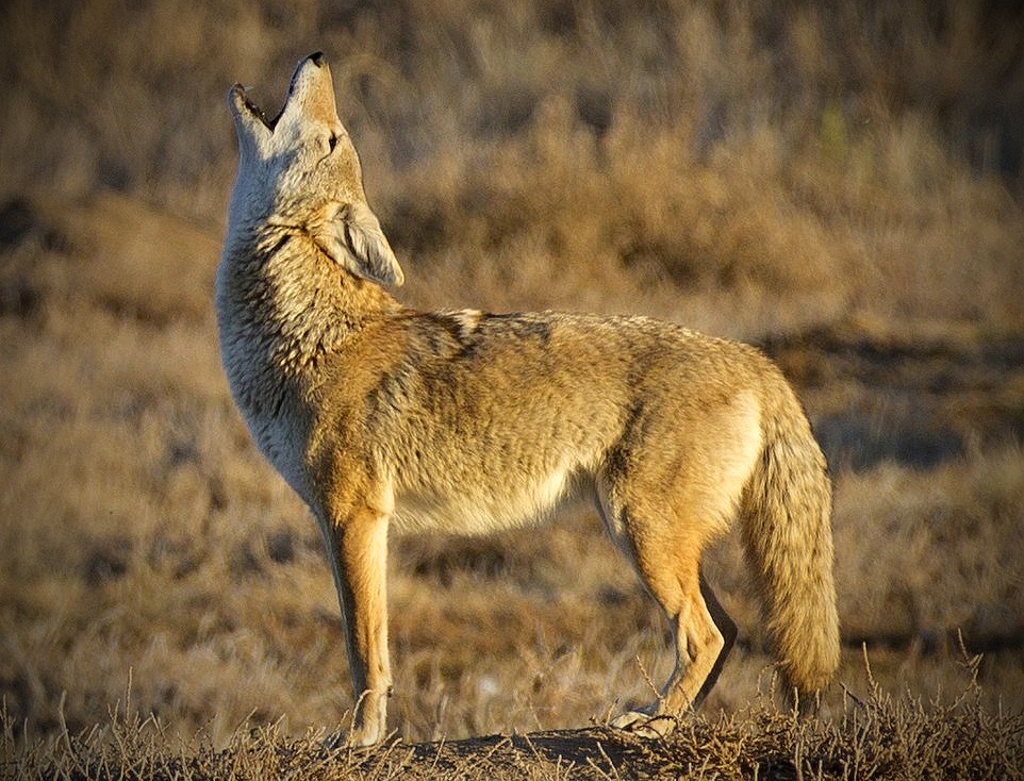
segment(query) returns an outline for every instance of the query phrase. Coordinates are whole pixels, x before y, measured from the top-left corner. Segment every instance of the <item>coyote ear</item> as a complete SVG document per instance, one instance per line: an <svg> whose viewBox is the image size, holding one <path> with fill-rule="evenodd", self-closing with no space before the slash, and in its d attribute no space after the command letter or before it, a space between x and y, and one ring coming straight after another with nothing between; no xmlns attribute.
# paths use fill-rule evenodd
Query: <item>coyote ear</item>
<svg viewBox="0 0 1024 781"><path fill-rule="evenodd" d="M322 250L334 260L359 277L382 284L399 286L404 282L404 275L374 213L363 203L355 202L338 207L335 213L314 235L315 240Z"/></svg>
<svg viewBox="0 0 1024 781"><path fill-rule="evenodd" d="M228 93L228 104L234 120L241 150L245 153L259 156L261 151L268 142L272 133L262 118L262 114L248 98L241 84L235 84Z"/></svg>

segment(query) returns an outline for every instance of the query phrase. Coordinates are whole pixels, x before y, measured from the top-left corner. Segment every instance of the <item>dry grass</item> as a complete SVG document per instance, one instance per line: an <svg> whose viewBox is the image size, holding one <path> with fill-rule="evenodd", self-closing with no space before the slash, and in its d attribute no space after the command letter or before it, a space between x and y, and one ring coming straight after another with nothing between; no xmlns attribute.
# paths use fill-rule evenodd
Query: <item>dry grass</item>
<svg viewBox="0 0 1024 781"><path fill-rule="evenodd" d="M841 716L831 723L797 719L762 703L731 716L687 718L669 738L650 742L607 727L490 736L467 740L413 744L393 740L375 749L329 749L323 732L310 731L299 737L287 736L277 724L240 727L224 749L215 749L203 735L177 748L159 722L129 709L116 713L104 730L74 735L64 730L50 744L39 743L20 755L24 777L111 779L130 778L247 779L286 778L300 779L407 778L452 779L617 779L621 777L711 779L846 779L889 778L912 779L1020 779L1024 774L1018 762L1024 743L1024 718L989 715L979 708L977 684L971 683L953 703L925 703L908 695L894 697L873 686L869 699L848 698ZM13 752L16 740L7 721L1 745Z"/></svg>
<svg viewBox="0 0 1024 781"><path fill-rule="evenodd" d="M1021 19L961 3L840 6L628 3L475 3L447 0L330 10L311 3L171 2L151 6L102 0L51 8L16 0L0 10L0 100L6 109L0 148L0 687L4 710L1 775L40 777L263 775L289 769L304 777L395 776L408 759L419 774L486 775L483 755L513 778L676 774L703 767L703 777L914 777L1020 777L1024 602L1019 540L1024 530L1024 208L1020 202L1024 49ZM423 741L602 724L610 710L651 698L647 682L667 673L665 626L586 508L570 508L550 530L475 540L395 539L390 575L397 688L391 725L403 742L379 753L341 755L320 749L317 731L337 729L351 703L335 595L308 513L258 456L228 396L218 358L210 292L236 150L222 95L239 78L273 107L297 58L319 47L332 56L342 111L362 153L371 197L407 271L405 299L414 304L645 312L760 343L798 384L836 473L837 572L846 646L840 686L824 699L821 723L798 723L757 701L770 676L734 540L716 550L708 567L745 632L704 712L666 745L643 746L602 731L422 747ZM957 633L981 661L966 671Z"/></svg>

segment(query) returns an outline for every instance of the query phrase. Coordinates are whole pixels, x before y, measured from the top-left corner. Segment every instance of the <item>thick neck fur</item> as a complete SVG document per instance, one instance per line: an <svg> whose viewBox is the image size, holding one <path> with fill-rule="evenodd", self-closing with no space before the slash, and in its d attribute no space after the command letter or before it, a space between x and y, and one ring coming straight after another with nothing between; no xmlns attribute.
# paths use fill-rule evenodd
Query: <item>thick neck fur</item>
<svg viewBox="0 0 1024 781"><path fill-rule="evenodd" d="M218 272L217 298L223 357L230 376L255 369L292 376L314 369L322 357L343 347L345 342L369 320L401 307L381 286L355 277L322 252L303 228L292 226L270 225L247 237L230 237ZM238 362L249 363L246 371Z"/></svg>

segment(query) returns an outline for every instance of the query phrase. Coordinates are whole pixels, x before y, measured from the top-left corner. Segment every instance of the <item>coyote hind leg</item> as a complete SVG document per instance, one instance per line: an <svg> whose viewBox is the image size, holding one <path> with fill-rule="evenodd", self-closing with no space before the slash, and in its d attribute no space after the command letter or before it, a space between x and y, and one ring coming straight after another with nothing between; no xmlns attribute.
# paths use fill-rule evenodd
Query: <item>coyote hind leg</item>
<svg viewBox="0 0 1024 781"><path fill-rule="evenodd" d="M712 622L722 634L724 643L708 675L695 698L693 705L696 709L700 705L716 683L726 660L736 640L738 632L737 626L719 602L719 601L702 574L700 580L700 590Z"/></svg>
<svg viewBox="0 0 1024 781"><path fill-rule="evenodd" d="M676 655L675 666L657 701L642 710L627 712L613 721L613 725L653 736L667 734L675 725L676 719L688 710L697 708L714 686L736 638L737 627L720 604L702 576L685 580L681 579L668 587L653 584L647 579L648 586L670 620Z"/></svg>
<svg viewBox="0 0 1024 781"><path fill-rule="evenodd" d="M610 454L607 468L598 481L598 494L609 529L633 559L636 570L669 619L675 644L676 665L658 700L643 713L625 714L615 724L628 727L644 723L657 732L669 731L680 714L698 705L714 684L736 636L736 628L700 574L701 555L711 541L725 532L736 518L745 487L762 451L759 403L751 392L743 391L715 404L711 398L702 407L674 398L644 407L624 437L621 449ZM680 429L680 418L698 422Z"/></svg>
<svg viewBox="0 0 1024 781"><path fill-rule="evenodd" d="M678 717L690 709L698 707L715 683L736 638L737 629L700 572L700 558L707 540L714 535L715 528L694 519L693 515L681 514L671 526L660 523L647 524L635 514L623 510L614 516L620 521L607 524L632 559L635 567L646 587L664 611L670 622L676 656L674 669L656 701L641 710L628 712L613 721L613 725L646 734L663 735L672 730ZM605 503L606 519L609 514Z"/></svg>

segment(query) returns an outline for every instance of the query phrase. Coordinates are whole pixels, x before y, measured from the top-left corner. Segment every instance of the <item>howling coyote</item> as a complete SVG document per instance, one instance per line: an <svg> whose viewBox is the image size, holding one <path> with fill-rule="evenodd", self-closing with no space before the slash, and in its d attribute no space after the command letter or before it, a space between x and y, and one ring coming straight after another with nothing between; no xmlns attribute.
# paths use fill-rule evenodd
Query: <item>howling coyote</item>
<svg viewBox="0 0 1024 781"><path fill-rule="evenodd" d="M318 52L298 63L281 114L269 121L238 84L228 93L241 151L216 289L221 352L232 393L260 449L313 511L324 538L344 620L355 701L350 744L370 745L383 738L391 686L387 632L386 561L388 529L477 533L527 525L569 494L592 497L609 532L671 621L677 663L659 698L644 711L625 713L614 724L644 732L665 732L678 714L699 703L716 678L737 631L700 575L701 552L738 517L747 558L763 603L767 631L788 689L805 697L827 686L839 663L839 636L832 568L831 490L826 463L799 402L778 369L756 349L651 319L554 313L490 314L474 310L421 312L404 307L385 288L402 284L402 271L364 194L359 159L337 114L330 68Z"/></svg>

